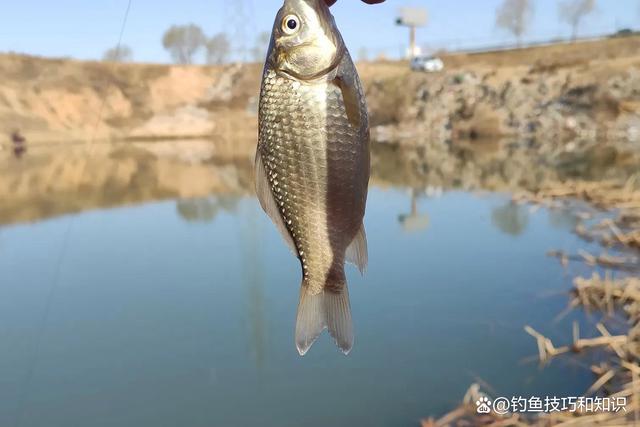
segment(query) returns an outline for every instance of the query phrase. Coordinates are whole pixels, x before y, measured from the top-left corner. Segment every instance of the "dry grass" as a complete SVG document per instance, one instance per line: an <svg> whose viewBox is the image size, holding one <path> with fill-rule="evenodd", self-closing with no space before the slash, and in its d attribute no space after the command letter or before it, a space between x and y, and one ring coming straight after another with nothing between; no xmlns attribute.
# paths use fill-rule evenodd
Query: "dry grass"
<svg viewBox="0 0 640 427"><path fill-rule="evenodd" d="M614 246L622 251L621 255L594 255L582 250L578 255L569 255L560 251L551 251L550 255L558 257L564 265L575 261L619 271L618 275L594 273L591 277L575 277L569 307L599 312L606 316L623 315L628 326L625 333L612 335L602 322L595 327L600 335L589 339L582 337L577 323L573 323L573 342L558 346L545 336L527 325L524 330L536 340L539 362L544 365L555 357L588 351L597 348L605 350L608 356L590 368L597 378L583 396L597 396L615 399L623 399L626 404L624 411L614 412L556 412L537 415L512 413L500 416L494 413L483 415L477 413L476 401L484 395L477 384L473 385L466 394L460 407L439 419L430 419L423 421L423 427L469 426L636 426L640 417L640 259L637 254L640 244L640 187L636 175L625 183L605 182L579 182L559 183L536 191L514 195L514 201L520 203L524 202L553 207L563 203L569 198L585 201L598 209L617 213L590 226L579 223L575 232L588 239L601 241L605 246ZM583 220L592 219L593 212L584 212L579 215Z"/></svg>

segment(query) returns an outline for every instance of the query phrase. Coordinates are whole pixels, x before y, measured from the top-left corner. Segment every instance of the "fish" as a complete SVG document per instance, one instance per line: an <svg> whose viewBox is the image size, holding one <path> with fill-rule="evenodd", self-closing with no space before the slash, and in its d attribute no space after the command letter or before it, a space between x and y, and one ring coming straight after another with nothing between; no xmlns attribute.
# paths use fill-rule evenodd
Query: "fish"
<svg viewBox="0 0 640 427"><path fill-rule="evenodd" d="M325 0L285 0L275 19L264 68L260 92L258 142L255 160L255 186L260 204L300 262L301 280L295 330L295 344L300 355L304 356L322 332L327 329L339 349L346 355L352 350L354 338L351 309L344 262L355 264L363 275L369 258L364 221L370 171L369 122L364 92L355 66Z"/></svg>

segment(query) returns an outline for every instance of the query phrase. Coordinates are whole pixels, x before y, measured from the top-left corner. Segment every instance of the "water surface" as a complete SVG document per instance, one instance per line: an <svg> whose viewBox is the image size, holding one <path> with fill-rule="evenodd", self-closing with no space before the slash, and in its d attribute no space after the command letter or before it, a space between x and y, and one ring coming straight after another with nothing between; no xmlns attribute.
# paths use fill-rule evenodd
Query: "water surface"
<svg viewBox="0 0 640 427"><path fill-rule="evenodd" d="M365 277L348 267L356 341L351 355L343 357L325 333L303 359L295 351L293 333L300 275L299 266L252 196L226 194L197 199L179 199L87 211L28 224L6 225L0 229L0 425L21 427L180 426L415 426L423 416L438 415L455 407L472 381L485 381L496 395L581 395L594 379L587 369L559 359L543 370L526 358L536 354L535 341L522 330L526 323L562 343L569 341L572 320L587 321L575 312L554 323L553 318L566 307L571 277L556 260L545 256L549 248L573 252L589 246L572 234L573 218L568 214L511 205L507 196L396 187L371 189L366 219L371 263Z"/></svg>

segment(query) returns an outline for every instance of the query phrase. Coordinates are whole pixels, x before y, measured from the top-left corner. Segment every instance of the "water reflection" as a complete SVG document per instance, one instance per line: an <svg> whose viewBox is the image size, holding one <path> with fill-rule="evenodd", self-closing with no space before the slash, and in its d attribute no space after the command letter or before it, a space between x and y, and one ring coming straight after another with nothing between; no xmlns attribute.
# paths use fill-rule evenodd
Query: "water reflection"
<svg viewBox="0 0 640 427"><path fill-rule="evenodd" d="M544 255L549 248L562 247L571 253L586 246L568 230L572 220L559 212L529 216L528 210L499 196L480 198L468 192L442 192L452 188L507 188L555 176L550 170L521 170L518 158L501 157L503 151L439 145L432 149L394 144L374 145L372 185L366 219L370 251L369 271L364 278L348 269L358 341L349 358L339 357L325 335L313 353L300 360L291 341L299 279L298 267L253 195L252 155L224 155L202 140L196 145L177 143L97 146L89 157L84 149L32 149L18 162L11 153L0 154L0 219L2 238L0 309L3 331L0 373L8 387L0 387L0 425L11 425L22 415L22 427L49 425L108 425L308 425L413 425L420 417L450 409L474 379L470 371L492 384L500 395L576 395L593 383L590 371L570 371L559 361L543 372L520 362L535 352L535 345L521 328L528 323L555 339L575 321L586 322L577 312L556 323L549 321L567 305L562 295L548 301L534 298L542 291L567 289L560 265ZM52 288L60 250L69 241L58 287ZM56 216L84 212L61 220ZM68 232L69 222L75 223L71 238ZM32 225L8 225L45 220Z"/></svg>
<svg viewBox="0 0 640 427"><path fill-rule="evenodd" d="M513 236L520 236L526 229L529 222L529 212L528 207L508 201L504 205L494 208L491 216L493 224L501 231L506 234Z"/></svg>
<svg viewBox="0 0 640 427"><path fill-rule="evenodd" d="M248 157L225 157L203 158L203 142L188 142L176 143L174 147L164 143L132 144L100 144L89 150L82 146L67 147L63 149L48 147L32 147L27 155L18 161L6 152L0 152L0 198L3 202L0 208L0 224L34 221L81 211L170 199L199 199L211 196L237 196L251 193L252 163ZM228 209L221 198L209 207L207 202L184 202L177 208L186 220L205 219L220 208ZM168 152L171 147L176 153Z"/></svg>
<svg viewBox="0 0 640 427"><path fill-rule="evenodd" d="M332 425L413 425L426 414L441 413L452 407L476 376L490 383L499 395L577 395L595 381L589 370L571 370L559 360L543 372L521 360L535 353L535 344L521 329L528 323L558 340L574 321L587 322L576 311L555 324L552 319L568 302L561 292L567 286L559 264L544 254L552 246L574 251L584 244L571 233L551 229L545 214L530 217L528 227L535 231L506 239L487 219L495 208L505 211L505 197L479 197L463 192L449 192L436 200L413 192L413 205L405 190L371 189L366 219L371 259L365 278L348 268L357 342L348 359L339 355L326 335L304 359L298 356L291 336L298 296L299 270L278 233L252 196L237 196L232 210L218 209L212 221L187 223L176 214L176 202L170 201L86 212L76 216L58 287L51 291L57 259L70 219L3 227L3 250L0 262L0 310L3 328L0 375L8 386L0 388L0 425L12 425L21 416L21 427L84 425L117 425L264 426L303 425L310 427ZM409 206L415 206L413 217L429 212L429 239L421 233L408 235L399 228L395 217ZM534 296L553 288L557 297L540 300ZM218 199L206 198L206 212Z"/></svg>
<svg viewBox="0 0 640 427"><path fill-rule="evenodd" d="M555 208L548 211L549 224L553 227L561 230L565 230L569 231L574 230L576 226L579 222L579 219L574 211L569 209Z"/></svg>
<svg viewBox="0 0 640 427"><path fill-rule="evenodd" d="M32 147L18 161L10 151L0 151L0 199L4 202L0 208L0 224L34 221L80 211L180 198L176 210L187 221L212 221L220 210L232 209L221 196L253 195L253 155L255 139L242 139L233 144L216 140L154 141L95 144L90 150L83 144L69 144L64 147L43 145ZM564 166L566 162L537 162L538 148L506 141L480 144L455 142L413 141L409 143L372 143L372 187L465 189L512 190L524 187L533 188L576 174L574 166ZM593 163L597 169L587 168L588 175L606 176L628 173L628 164L623 168L608 162L599 162L592 156ZM429 224L425 217L421 217L411 208L399 221L409 229L422 229ZM522 220L523 213L510 212L496 212L498 223ZM517 226L506 227L507 232L517 232Z"/></svg>
<svg viewBox="0 0 640 427"><path fill-rule="evenodd" d="M261 246L255 243L262 240L262 232L258 215L258 211L252 210L247 217L240 230L240 241L241 259L245 260L250 267L243 270L245 285L247 289L247 297L248 305L247 310L249 322L249 346L252 350L258 371L262 372L266 359L267 339L264 290L265 282L265 276L264 255Z"/></svg>
<svg viewBox="0 0 640 427"><path fill-rule="evenodd" d="M259 212L254 210L247 212L240 209L241 197L228 195L222 195L202 198L176 200L176 210L181 218L191 224L202 224L213 223L221 213L240 216L244 219L240 224L236 237L238 242L240 257L248 267L242 269L243 277L242 281L246 289L247 306L245 310L247 314L248 341L248 345L255 359L256 368L260 371L265 367L267 342L264 288L265 283L264 256L262 247L257 244L263 237L263 232L260 221Z"/></svg>
<svg viewBox="0 0 640 427"><path fill-rule="evenodd" d="M408 233L414 233L426 230L429 225L429 215L426 213L419 213L417 205L419 196L424 193L419 190L413 189L410 190L411 198L411 204L410 213L406 214L400 214L398 217L398 221L401 225L404 231Z"/></svg>
<svg viewBox="0 0 640 427"><path fill-rule="evenodd" d="M212 222L221 211L232 213L237 209L238 201L237 197L227 196L213 196L205 198L181 199L176 201L176 209L180 217L189 222Z"/></svg>

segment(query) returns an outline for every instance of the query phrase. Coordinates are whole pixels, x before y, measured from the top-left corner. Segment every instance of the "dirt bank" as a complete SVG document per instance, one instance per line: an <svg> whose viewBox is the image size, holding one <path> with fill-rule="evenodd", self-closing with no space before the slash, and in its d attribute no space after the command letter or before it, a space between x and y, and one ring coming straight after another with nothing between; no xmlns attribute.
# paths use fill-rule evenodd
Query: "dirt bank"
<svg viewBox="0 0 640 427"><path fill-rule="evenodd" d="M412 73L405 62L380 62L359 64L369 103L376 139L385 139L421 135L441 140L466 138L477 139L508 135L559 141L582 139L639 138L640 131L640 37L624 38L492 53L443 55L447 71L436 74ZM257 100L261 67L257 64L216 67L187 67L145 64L112 64L0 54L0 146L7 146L9 132L19 128L30 142L133 138L138 139L215 136L235 137L238 131L255 136Z"/></svg>
<svg viewBox="0 0 640 427"><path fill-rule="evenodd" d="M114 64L37 58L17 55L1 55L0 60L0 132L5 138L13 129L19 129L30 142L59 142L83 140L132 138L136 139L211 136L226 137L232 128L234 134L242 131L251 132L255 130L255 95L259 88L259 67L255 65L214 67L189 67L142 64Z"/></svg>
<svg viewBox="0 0 640 427"><path fill-rule="evenodd" d="M513 51L471 55L454 55L444 58L449 65L446 72L435 74L420 74L407 71L405 65L393 64L383 68L373 64L363 66L373 124L377 127L376 134L379 140L425 134L437 139L478 139L509 135L565 142L577 139L640 139L640 36L568 45L560 45Z"/></svg>

